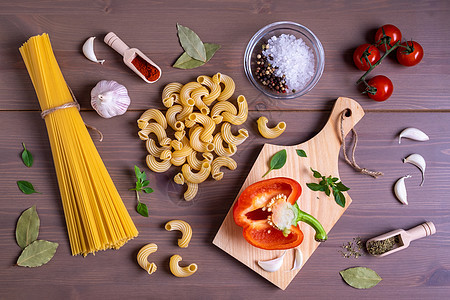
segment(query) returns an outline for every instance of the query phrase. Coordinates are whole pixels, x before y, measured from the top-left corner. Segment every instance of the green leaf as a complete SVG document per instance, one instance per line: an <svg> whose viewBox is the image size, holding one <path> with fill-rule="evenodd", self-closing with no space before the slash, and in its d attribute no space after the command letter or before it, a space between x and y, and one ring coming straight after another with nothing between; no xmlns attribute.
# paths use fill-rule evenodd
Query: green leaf
<svg viewBox="0 0 450 300"><path fill-rule="evenodd" d="M32 243L25 248L22 252L17 261L17 265L27 267L38 267L46 263L51 260L55 253L59 244L43 240L37 240Z"/></svg>
<svg viewBox="0 0 450 300"><path fill-rule="evenodd" d="M146 193L152 193L153 191L153 189L148 187L149 188L145 188L144 191Z"/></svg>
<svg viewBox="0 0 450 300"><path fill-rule="evenodd" d="M345 197L340 191L334 190L333 189L333 194L336 202L337 204L344 208L345 206L346 200L345 202Z"/></svg>
<svg viewBox="0 0 450 300"><path fill-rule="evenodd" d="M336 182L340 179L338 178L334 177L330 180L332 180L332 182Z"/></svg>
<svg viewBox="0 0 450 300"><path fill-rule="evenodd" d="M307 187L314 191L324 191L324 186L321 185L316 183L306 183Z"/></svg>
<svg viewBox="0 0 450 300"><path fill-rule="evenodd" d="M148 180L144 180L142 183L142 187L144 187L148 185L149 185L150 182Z"/></svg>
<svg viewBox="0 0 450 300"><path fill-rule="evenodd" d="M376 272L369 268L363 267L355 267L351 268L341 271L340 270L340 274L346 283L352 287L359 289L367 289L376 286L382 279Z"/></svg>
<svg viewBox="0 0 450 300"><path fill-rule="evenodd" d="M196 33L187 27L177 24L177 27L179 40L183 48L188 55L193 58L206 63L206 50L204 44Z"/></svg>
<svg viewBox="0 0 450 300"><path fill-rule="evenodd" d="M313 173L313 176L316 178L321 178L322 177L321 173L320 173L317 171L311 168L310 168Z"/></svg>
<svg viewBox="0 0 450 300"><path fill-rule="evenodd" d="M26 148L24 143L22 143L24 151L21 153L22 160L24 164L28 167L31 167L33 163L33 158L31 152L28 150Z"/></svg>
<svg viewBox="0 0 450 300"><path fill-rule="evenodd" d="M36 240L38 236L39 232L40 221L36 210L36 206L32 206L23 212L19 218L16 227L16 240L18 245L23 249Z"/></svg>
<svg viewBox="0 0 450 300"><path fill-rule="evenodd" d="M25 194L29 194L38 193L34 188L32 184L30 182L26 181L17 181L17 184L20 190Z"/></svg>
<svg viewBox="0 0 450 300"><path fill-rule="evenodd" d="M173 66L173 67L181 69L191 69L199 67L205 64L206 63L195 59L191 57L185 52L177 59L177 60ZM215 53L221 46L217 44L204 43L206 44L204 44L206 51L206 55L207 59L206 62L207 62L212 58Z"/></svg>
<svg viewBox="0 0 450 300"><path fill-rule="evenodd" d="M137 168L136 164L134 167L135 173L136 178L139 179L141 175L141 171L140 170L138 166Z"/></svg>
<svg viewBox="0 0 450 300"><path fill-rule="evenodd" d="M287 160L287 153L285 149L279 151L273 155L270 161L270 166L269 170L261 177L265 177L271 170L281 169L285 164Z"/></svg>
<svg viewBox="0 0 450 300"><path fill-rule="evenodd" d="M330 196L331 193L329 187L327 186L325 188L324 186L324 191L328 197L329 196Z"/></svg>
<svg viewBox="0 0 450 300"><path fill-rule="evenodd" d="M306 152L304 150L298 149L297 148L296 152L298 156L303 157L307 157Z"/></svg>
<svg viewBox="0 0 450 300"><path fill-rule="evenodd" d="M337 182L336 184L336 188L340 191L348 191L349 189L349 188L345 186L342 182Z"/></svg>
<svg viewBox="0 0 450 300"><path fill-rule="evenodd" d="M141 215L145 217L149 217L148 209L146 205L147 204L141 203L143 202L138 202L136 209L137 212Z"/></svg>
<svg viewBox="0 0 450 300"><path fill-rule="evenodd" d="M142 183L139 181L137 181L136 184L136 190L139 191L140 191L142 187Z"/></svg>

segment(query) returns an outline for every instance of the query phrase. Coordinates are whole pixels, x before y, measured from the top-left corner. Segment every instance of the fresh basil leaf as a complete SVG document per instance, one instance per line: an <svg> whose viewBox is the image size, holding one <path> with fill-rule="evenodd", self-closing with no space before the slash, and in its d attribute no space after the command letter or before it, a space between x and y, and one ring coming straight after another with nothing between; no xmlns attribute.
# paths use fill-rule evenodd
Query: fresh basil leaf
<svg viewBox="0 0 450 300"><path fill-rule="evenodd" d="M336 184L336 188L340 191L348 191L349 189L349 188L345 186L342 182L337 182Z"/></svg>
<svg viewBox="0 0 450 300"><path fill-rule="evenodd" d="M325 189L324 190L327 196L330 196L331 193L329 187L327 186L323 188Z"/></svg>
<svg viewBox="0 0 450 300"><path fill-rule="evenodd" d="M328 182L324 179L322 179L319 183L319 185L324 186L328 186Z"/></svg>
<svg viewBox="0 0 450 300"><path fill-rule="evenodd" d="M148 185L149 185L150 181L149 183L149 180L144 180L142 183L142 187L144 187Z"/></svg>
<svg viewBox="0 0 450 300"><path fill-rule="evenodd" d="M336 182L340 179L338 178L334 177L330 180L332 180L332 182Z"/></svg>
<svg viewBox="0 0 450 300"><path fill-rule="evenodd" d="M136 209L137 212L141 215L145 217L149 217L148 209L146 205L147 204L141 203L143 202L138 202Z"/></svg>
<svg viewBox="0 0 450 300"><path fill-rule="evenodd" d="M339 191L334 190L333 193L335 200L336 203L340 206L344 208L345 206L345 196Z"/></svg>
<svg viewBox="0 0 450 300"><path fill-rule="evenodd" d="M37 239L39 233L40 221L36 210L36 206L32 206L23 212L19 218L16 227L16 240L18 245L23 249L33 242Z"/></svg>
<svg viewBox="0 0 450 300"><path fill-rule="evenodd" d="M17 261L17 265L27 267L38 267L42 265L48 263L54 255L59 244L43 240L36 240L25 248L22 252Z"/></svg>
<svg viewBox="0 0 450 300"><path fill-rule="evenodd" d="M153 189L148 187L149 188L145 188L143 191L146 193L152 193L153 191Z"/></svg>
<svg viewBox="0 0 450 300"><path fill-rule="evenodd" d="M304 150L298 149L297 148L296 152L298 156L303 157L307 157L306 152Z"/></svg>
<svg viewBox="0 0 450 300"><path fill-rule="evenodd" d="M311 168L310 168L313 173L313 176L316 178L321 178L322 176L319 172Z"/></svg>
<svg viewBox="0 0 450 300"><path fill-rule="evenodd" d="M285 164L287 160L287 153L285 149L279 151L273 155L270 161L270 166L269 170L261 177L265 177L271 170L281 169Z"/></svg>
<svg viewBox="0 0 450 300"><path fill-rule="evenodd" d="M307 183L307 185L306 183L307 187L314 191L324 191L324 187L316 183Z"/></svg>
<svg viewBox="0 0 450 300"><path fill-rule="evenodd" d="M26 149L26 147L24 143L22 143L23 148L23 152L21 154L22 160L24 164L28 167L31 167L33 164L33 157L30 151Z"/></svg>
<svg viewBox="0 0 450 300"><path fill-rule="evenodd" d="M177 27L179 40L183 48L188 55L193 58L206 63L206 50L204 44L196 33L187 27L177 24Z"/></svg>
<svg viewBox="0 0 450 300"><path fill-rule="evenodd" d="M17 181L17 184L20 190L25 194L29 194L38 193L34 188L32 184L30 182L26 181Z"/></svg>
<svg viewBox="0 0 450 300"><path fill-rule="evenodd" d="M376 286L382 279L375 271L369 268L363 267L355 267L351 268L341 271L340 270L340 274L346 283L352 287L359 289L367 289Z"/></svg>

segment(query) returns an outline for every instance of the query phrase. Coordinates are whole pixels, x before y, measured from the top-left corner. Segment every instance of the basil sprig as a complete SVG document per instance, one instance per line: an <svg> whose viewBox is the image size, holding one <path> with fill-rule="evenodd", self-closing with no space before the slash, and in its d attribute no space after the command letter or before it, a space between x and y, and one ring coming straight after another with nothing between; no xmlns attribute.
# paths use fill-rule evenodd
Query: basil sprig
<svg viewBox="0 0 450 300"><path fill-rule="evenodd" d="M149 193L153 193L153 189L149 187L146 186L148 186L150 182L148 181L144 170L141 172L139 168L135 164L134 168L137 181L136 182L135 188L129 189L136 191L137 199L138 203L136 207L136 211L141 215L145 217L149 217L148 209L147 205L141 202L140 201L139 192Z"/></svg>
<svg viewBox="0 0 450 300"><path fill-rule="evenodd" d="M314 191L323 191L328 196L330 196L332 190L336 203L342 207L345 207L345 197L342 191L347 191L350 189L344 185L339 179L340 178L330 176L326 177L321 175L321 173L311 168L310 168L313 173L314 178L321 179L320 183L307 183L308 188Z"/></svg>

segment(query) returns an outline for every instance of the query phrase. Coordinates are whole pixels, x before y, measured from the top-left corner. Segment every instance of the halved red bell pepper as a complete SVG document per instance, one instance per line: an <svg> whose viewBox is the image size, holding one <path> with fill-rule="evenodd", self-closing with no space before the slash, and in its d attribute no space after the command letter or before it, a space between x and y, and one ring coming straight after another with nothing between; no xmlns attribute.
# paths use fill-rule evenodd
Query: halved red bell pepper
<svg viewBox="0 0 450 300"><path fill-rule="evenodd" d="M300 245L303 240L303 233L298 227L298 222L302 221L312 226L316 231L315 240L321 242L327 239L326 233L319 221L312 216L300 210L296 202L302 191L300 184L291 178L280 177L260 181L251 185L244 190L239 197L234 206L233 211L234 220L237 225L243 227L243 236L250 244L261 249L272 250L289 249Z"/></svg>

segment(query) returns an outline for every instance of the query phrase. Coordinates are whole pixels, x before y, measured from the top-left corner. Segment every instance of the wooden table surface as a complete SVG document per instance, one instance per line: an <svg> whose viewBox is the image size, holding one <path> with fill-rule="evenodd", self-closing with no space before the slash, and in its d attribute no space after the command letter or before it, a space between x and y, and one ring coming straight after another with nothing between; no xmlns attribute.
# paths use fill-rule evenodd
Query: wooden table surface
<svg viewBox="0 0 450 300"><path fill-rule="evenodd" d="M0 5L0 249L0 299L97 299L151 298L156 299L188 298L193 299L346 298L443 299L450 295L450 184L450 97L448 91L450 79L450 1L281 1L259 0L229 1L53 1L1 0ZM367 115L355 126L360 138L356 155L359 165L386 173L378 180L357 173L340 158L340 178L349 188L353 203L329 234L329 240L321 245L284 292L212 244L215 235L238 192L265 140L257 132L255 121L261 115L288 123L286 132L273 142L282 145L292 145L309 139L324 125L335 99L340 96L352 97L361 104ZM40 118L38 101L18 49L29 37L44 32L49 33L55 54L65 77L80 102L83 120L103 131L105 141L95 143L141 235L117 251L110 250L83 258L71 256L62 207L45 124ZM214 75L217 71L232 76L236 83L236 93L245 95L250 107L249 120L244 124L251 136L239 149L237 171L226 171L222 182L208 181L201 184L199 194L191 203L180 200L182 189L170 182L174 172L154 174L145 167L145 146L137 137L136 119L148 108L163 109L160 99L163 86L171 81L188 82L203 74ZM302 98L286 101L278 101L262 96L246 79L243 69L243 54L250 37L263 26L282 19L304 24L316 34L324 46L326 59L323 76L315 88ZM377 103L360 94L354 83L362 73L352 65L352 52L359 44L371 42L377 27L391 22L401 29L404 39L415 39L423 45L425 56L419 65L407 69L389 58L373 73L389 75L395 86L394 95L384 103ZM366 255L357 259L345 259L338 253L342 244L359 235L363 240L397 228L409 228L425 221L433 221L438 232L430 237L416 241L405 251L380 259ZM36 204L41 221L40 238L60 243L56 255L47 265L32 269L14 266L21 251L15 241L15 226L21 211ZM164 75L155 85L146 84L122 64L120 56L101 41L108 31L114 31L131 46L139 48L161 66ZM205 42L217 43L223 46L207 65L191 70L181 70L170 67L182 52L176 33L176 22L194 29ZM101 79L116 80L128 88L132 103L125 115L111 119L100 118L90 105L90 90ZM340 278L339 271L356 265L373 268L384 279L375 287L364 291L351 288ZM140 217L135 210L135 194L129 190L133 185L133 167L135 163L146 170L155 193L140 198L149 205L150 218ZM184 219L192 225L194 235L188 249L177 248L175 235L162 229L166 221L177 218ZM180 254L186 263L195 262L199 267L198 272L189 278L176 278L169 272L168 261L171 254ZM159 250L150 257L158 266L158 271L150 276L137 265L136 255L141 246L151 242L158 244ZM423 143L406 140L399 145L395 136L406 127L419 127L431 137ZM427 164L425 185L420 187L420 172L416 167L402 163L402 158L411 153L420 153L425 157ZM401 205L394 196L393 185L398 178L407 174L414 175L407 182L409 206ZM80 50L83 43L89 36L96 36L95 48L97 57L106 59L104 66L87 61ZM22 164L20 157L22 141L34 155L35 164L30 170ZM17 180L29 180L42 194L24 195L17 189Z"/></svg>

